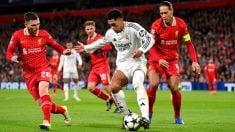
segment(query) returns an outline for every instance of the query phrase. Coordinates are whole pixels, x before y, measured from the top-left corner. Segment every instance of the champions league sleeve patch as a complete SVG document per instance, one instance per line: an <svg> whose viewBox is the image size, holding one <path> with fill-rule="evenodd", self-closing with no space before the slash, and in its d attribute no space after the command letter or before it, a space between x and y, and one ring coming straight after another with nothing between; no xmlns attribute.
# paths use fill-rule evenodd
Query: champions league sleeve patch
<svg viewBox="0 0 235 132"><path fill-rule="evenodd" d="M140 30L139 32L139 36L142 37L146 36L147 35L147 31L143 30Z"/></svg>

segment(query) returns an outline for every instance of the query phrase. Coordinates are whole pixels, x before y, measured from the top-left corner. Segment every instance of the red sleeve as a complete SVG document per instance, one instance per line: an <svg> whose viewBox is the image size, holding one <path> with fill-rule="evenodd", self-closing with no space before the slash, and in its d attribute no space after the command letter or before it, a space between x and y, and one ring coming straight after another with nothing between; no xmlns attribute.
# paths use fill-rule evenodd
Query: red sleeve
<svg viewBox="0 0 235 132"><path fill-rule="evenodd" d="M112 49L112 48L111 44L105 44L101 49L101 50L106 52L107 51L113 50Z"/></svg>
<svg viewBox="0 0 235 132"><path fill-rule="evenodd" d="M9 61L11 59L15 51L15 49L17 45L17 39L18 41L17 36L15 32L12 36L12 37L8 45L8 47L6 53L6 57Z"/></svg>
<svg viewBox="0 0 235 132"><path fill-rule="evenodd" d="M190 57L193 62L197 62L196 52L193 44L191 40L190 40L186 42L185 43L187 47L188 52Z"/></svg>
<svg viewBox="0 0 235 132"><path fill-rule="evenodd" d="M48 45L49 45L54 49L58 51L59 53L63 53L64 49L64 47L57 43L52 37L49 33L47 33L48 35Z"/></svg>

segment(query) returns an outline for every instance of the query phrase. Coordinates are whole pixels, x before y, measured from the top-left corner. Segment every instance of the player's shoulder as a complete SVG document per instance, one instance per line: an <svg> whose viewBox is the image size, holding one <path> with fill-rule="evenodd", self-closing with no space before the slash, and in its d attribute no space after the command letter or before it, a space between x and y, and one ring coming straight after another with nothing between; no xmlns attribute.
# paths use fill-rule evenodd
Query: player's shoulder
<svg viewBox="0 0 235 132"><path fill-rule="evenodd" d="M20 29L16 30L13 34L16 35L23 35L24 33L24 29Z"/></svg>
<svg viewBox="0 0 235 132"><path fill-rule="evenodd" d="M50 36L50 35L46 30L42 29L40 30L39 31L39 36Z"/></svg>
<svg viewBox="0 0 235 132"><path fill-rule="evenodd" d="M176 21L176 23L182 26L186 26L186 25L185 21L181 18L177 17L174 17Z"/></svg>
<svg viewBox="0 0 235 132"><path fill-rule="evenodd" d="M96 38L102 38L104 36L102 35L98 33L97 32Z"/></svg>
<svg viewBox="0 0 235 132"><path fill-rule="evenodd" d="M110 28L106 31L105 36L107 37L111 36L116 33L115 32L112 28L111 28Z"/></svg>
<svg viewBox="0 0 235 132"><path fill-rule="evenodd" d="M139 29L140 31L141 25L135 22L125 22L125 27L133 29L138 31Z"/></svg>
<svg viewBox="0 0 235 132"><path fill-rule="evenodd" d="M160 27L162 22L162 19L160 18L156 19L152 24L152 28L156 27Z"/></svg>

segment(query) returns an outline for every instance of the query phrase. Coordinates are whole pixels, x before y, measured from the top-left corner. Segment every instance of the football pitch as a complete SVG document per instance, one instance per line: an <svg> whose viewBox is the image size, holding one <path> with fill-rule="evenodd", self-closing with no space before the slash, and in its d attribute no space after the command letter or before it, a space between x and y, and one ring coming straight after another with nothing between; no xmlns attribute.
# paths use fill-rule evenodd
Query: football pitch
<svg viewBox="0 0 235 132"><path fill-rule="evenodd" d="M157 102L155 103L153 120L149 130L139 129L139 131L160 132L235 132L235 92L219 92L214 96L209 95L208 91L204 91L182 92L183 98L181 114L185 124L183 125L175 125L173 119L173 111L170 99L169 91L159 91L157 95ZM99 99L87 90L84 89L79 91L79 95L82 101L77 102L71 98L68 102L64 102L61 90L57 90L57 95L52 100L58 104L67 106L73 122L72 126L68 127L64 125L62 115L52 115L51 123L52 127L51 131L58 132L124 132L125 130L121 128L122 114L112 113L116 107L112 107L111 111L107 112L105 111L106 107L106 102ZM42 115L41 111L26 90L0 90L0 132L40 132L39 125L42 121ZM137 105L135 92L131 90L125 90L127 104L132 111L141 115ZM74 91L70 90L70 96L72 97Z"/></svg>

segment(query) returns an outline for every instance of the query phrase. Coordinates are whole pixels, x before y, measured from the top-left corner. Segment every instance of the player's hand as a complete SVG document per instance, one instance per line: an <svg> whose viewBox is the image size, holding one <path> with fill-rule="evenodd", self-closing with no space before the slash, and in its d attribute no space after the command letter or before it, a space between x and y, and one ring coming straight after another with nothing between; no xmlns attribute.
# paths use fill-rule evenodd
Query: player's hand
<svg viewBox="0 0 235 132"><path fill-rule="evenodd" d="M15 55L16 56L12 56L11 61L18 63L22 60L21 59L20 57Z"/></svg>
<svg viewBox="0 0 235 132"><path fill-rule="evenodd" d="M139 58L143 53L144 52L138 49L136 50L132 53L132 56L135 60L135 58Z"/></svg>
<svg viewBox="0 0 235 132"><path fill-rule="evenodd" d="M69 49L65 49L63 52L64 55L71 55L71 50Z"/></svg>
<svg viewBox="0 0 235 132"><path fill-rule="evenodd" d="M169 67L169 63L165 60L164 59L160 59L159 62L159 66L160 66L165 69L167 69Z"/></svg>
<svg viewBox="0 0 235 132"><path fill-rule="evenodd" d="M199 64L197 62L193 62L192 65L192 69L198 76L201 72L201 69Z"/></svg>
<svg viewBox="0 0 235 132"><path fill-rule="evenodd" d="M75 52L80 52L78 53L83 52L85 51L84 44L78 41L77 44L79 45L75 46L74 45L74 49L77 51Z"/></svg>

